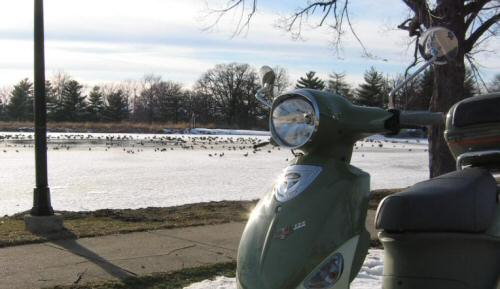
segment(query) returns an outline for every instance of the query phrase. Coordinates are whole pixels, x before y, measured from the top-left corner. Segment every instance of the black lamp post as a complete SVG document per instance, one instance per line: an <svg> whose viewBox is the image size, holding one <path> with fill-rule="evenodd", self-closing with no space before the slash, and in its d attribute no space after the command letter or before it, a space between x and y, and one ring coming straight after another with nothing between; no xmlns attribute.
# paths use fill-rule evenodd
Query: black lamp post
<svg viewBox="0 0 500 289"><path fill-rule="evenodd" d="M47 165L46 119L46 103L45 80L44 38L44 27L43 4L43 0L35 0L34 5L34 94L35 140L35 158L36 180L36 186L34 190L34 202L31 211L31 215L36 216L50 216L54 215L50 199L50 190L48 186Z"/></svg>

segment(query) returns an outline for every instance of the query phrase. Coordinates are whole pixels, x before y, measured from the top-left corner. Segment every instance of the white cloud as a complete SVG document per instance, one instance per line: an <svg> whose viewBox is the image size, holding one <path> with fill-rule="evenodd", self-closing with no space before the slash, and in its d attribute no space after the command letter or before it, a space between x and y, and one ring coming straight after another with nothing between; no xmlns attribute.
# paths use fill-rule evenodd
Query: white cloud
<svg viewBox="0 0 500 289"><path fill-rule="evenodd" d="M294 80L309 70L314 70L325 77L333 70L345 72L351 81L360 82L364 70L372 66L392 74L402 70L411 60L411 48L408 52L404 44L407 39L404 32L386 30L387 22L400 21L392 15L378 19L363 17L361 12L354 15L354 26L359 36L372 53L386 61L362 58L360 48L355 39L347 34L344 39L343 60L336 58L331 47L331 33L326 29L313 29L305 27L304 34L307 41L292 41L288 34L274 28L277 16L269 11L259 11L252 23L247 36L230 39L235 23L232 17L224 18L212 33L204 32L201 28L212 20L203 18L204 0L70 0L45 0L46 24L46 63L48 72L64 70L80 80L93 83L135 78L139 78L145 73L158 73L169 79L190 85L207 69L219 62L246 62L256 67L265 64L288 67ZM33 0L17 0L13 1L0 1L0 86L13 83L32 74L32 18ZM496 56L486 58L491 71L500 70L500 62ZM381 10L379 6L372 4L370 9Z"/></svg>

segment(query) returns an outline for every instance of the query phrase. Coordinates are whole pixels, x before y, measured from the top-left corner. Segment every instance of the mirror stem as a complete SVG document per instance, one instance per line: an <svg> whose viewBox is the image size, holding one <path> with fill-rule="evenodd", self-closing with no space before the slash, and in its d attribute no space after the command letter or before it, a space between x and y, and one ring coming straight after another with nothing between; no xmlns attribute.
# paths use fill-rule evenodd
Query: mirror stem
<svg viewBox="0 0 500 289"><path fill-rule="evenodd" d="M270 109L272 108L272 104L268 99L267 101L266 96L268 92L268 90L273 89L273 87L268 85L265 85L265 86L259 89L255 95L256 99L268 108Z"/></svg>
<svg viewBox="0 0 500 289"><path fill-rule="evenodd" d="M416 71L401 82L393 89L391 91L389 94L389 109L394 109L394 103L395 93L398 91L409 82L411 81L419 74L433 63L437 58L437 54L433 54L435 55L425 63L418 69Z"/></svg>

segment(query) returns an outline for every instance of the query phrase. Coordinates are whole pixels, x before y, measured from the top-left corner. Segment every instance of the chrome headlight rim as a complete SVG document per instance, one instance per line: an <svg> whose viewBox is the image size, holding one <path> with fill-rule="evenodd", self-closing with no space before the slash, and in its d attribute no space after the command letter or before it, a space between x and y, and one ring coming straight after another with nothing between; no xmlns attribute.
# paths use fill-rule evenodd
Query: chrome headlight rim
<svg viewBox="0 0 500 289"><path fill-rule="evenodd" d="M291 149L298 149L305 146L313 140L319 127L320 119L320 113L319 106L314 98L311 93L305 90L300 90L296 91L292 91L288 93L283 94L279 96L274 100L270 111L269 124L272 137L277 144L283 147ZM305 141L299 145L293 146L282 140L276 131L273 120L273 112L277 106L290 98L302 98L311 105L314 111L314 129L309 138Z"/></svg>

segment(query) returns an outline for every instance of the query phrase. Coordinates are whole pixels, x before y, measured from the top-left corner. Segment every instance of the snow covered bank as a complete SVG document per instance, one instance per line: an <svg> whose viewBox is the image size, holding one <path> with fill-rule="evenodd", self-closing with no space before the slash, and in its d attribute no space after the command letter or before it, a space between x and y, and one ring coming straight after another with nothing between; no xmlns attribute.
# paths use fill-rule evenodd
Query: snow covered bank
<svg viewBox="0 0 500 289"><path fill-rule="evenodd" d="M375 249L371 249L358 275L351 285L351 289L378 289L382 287L383 258L383 250ZM197 283L196 283L184 288L185 289L236 289L235 278L218 277L214 280L207 280Z"/></svg>

